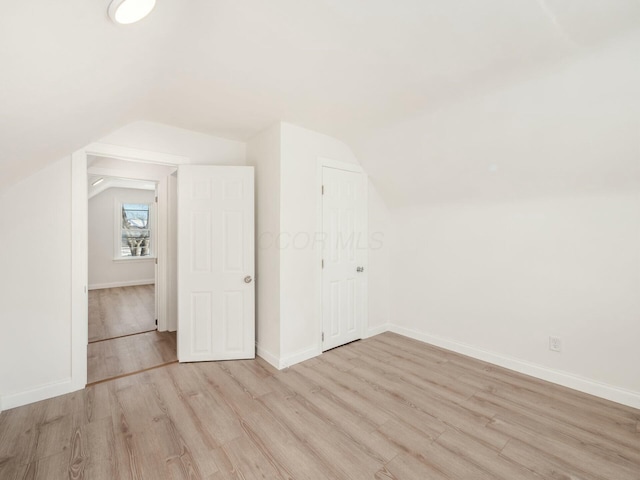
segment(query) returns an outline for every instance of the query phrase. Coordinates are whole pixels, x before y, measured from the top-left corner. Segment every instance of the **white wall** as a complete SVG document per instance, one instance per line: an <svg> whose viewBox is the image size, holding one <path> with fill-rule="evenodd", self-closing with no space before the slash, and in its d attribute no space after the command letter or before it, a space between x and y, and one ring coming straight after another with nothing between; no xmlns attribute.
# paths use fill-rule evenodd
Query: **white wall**
<svg viewBox="0 0 640 480"><path fill-rule="evenodd" d="M394 246L393 239L393 231L391 213L375 185L369 180L368 199L368 225L369 231L368 272L368 335L372 335L386 331L391 320L390 290L391 286L391 253Z"/></svg>
<svg viewBox="0 0 640 480"><path fill-rule="evenodd" d="M70 386L71 366L70 362L71 342L70 314L71 310L70 284L71 280L71 163L68 157L52 164L41 171L4 191L0 200L0 332L0 410L41 398L32 389L43 389L49 396L62 393Z"/></svg>
<svg viewBox="0 0 640 480"><path fill-rule="evenodd" d="M247 155L247 163L255 167L256 259L256 340L258 347L258 354L272 363L278 365L281 345L280 314L280 253L277 240L280 230L280 177L281 173L280 160L280 138L281 128L280 123L276 123L251 139L248 144Z"/></svg>
<svg viewBox="0 0 640 480"><path fill-rule="evenodd" d="M391 322L398 331L576 388L640 407L640 351L637 340L640 336L640 202L640 34L620 38L508 88L417 116L379 131L358 145L358 155L389 203L393 228ZM548 335L560 335L565 345L561 355L548 351Z"/></svg>
<svg viewBox="0 0 640 480"><path fill-rule="evenodd" d="M99 142L104 143L157 152L189 157L194 164L239 165L245 165L246 155L246 143L156 123L143 121L139 121L127 125L102 138Z"/></svg>
<svg viewBox="0 0 640 480"><path fill-rule="evenodd" d="M278 367L288 366L319 354L322 348L318 306L320 287L317 273L319 268L318 249L322 248L321 232L317 232L321 205L318 159L322 158L354 164L359 164L349 147L335 138L283 122L272 126L250 140L248 147L248 162L256 167L257 257L257 286L258 354ZM388 244L385 237L389 221L388 212L374 186L370 183L369 227L372 234L368 273L370 287L369 304L369 324L365 327L369 334L384 331L389 321L388 287L389 277Z"/></svg>
<svg viewBox="0 0 640 480"><path fill-rule="evenodd" d="M320 343L321 328L317 323L318 288L316 284L318 264L317 250L322 244L312 241L317 237L319 192L318 157L356 164L357 160L349 147L334 138L290 124L281 123L281 231L284 235L281 244L281 326L282 332L281 361L285 364L291 364L317 354Z"/></svg>
<svg viewBox="0 0 640 480"><path fill-rule="evenodd" d="M3 333L0 337L0 408L9 408L71 391L71 305L71 160L68 156L4 191L0 200L0 246L0 325ZM245 163L245 147L243 143L145 122L140 122L126 127L105 138L100 142L128 147L192 157L193 163L236 165ZM15 234L14 228L7 229L5 225L23 225L29 236L23 237ZM28 255L17 255L24 250Z"/></svg>
<svg viewBox="0 0 640 480"><path fill-rule="evenodd" d="M390 206L496 201L636 190L640 188L640 52L640 32L618 39L596 49L585 49L581 56L530 76L524 81L484 95L466 99L435 111L429 111L381 129L354 144L354 151Z"/></svg>
<svg viewBox="0 0 640 480"><path fill-rule="evenodd" d="M534 200L500 204L405 208L395 212L394 225L399 233L392 261L394 323L412 335L455 349L471 348L466 352L555 381L572 381L555 376L552 371L563 372L638 394L640 387L638 338L640 331L640 192L605 195ZM550 335L562 338L562 353L554 353L547 348ZM602 394L597 385L575 385Z"/></svg>
<svg viewBox="0 0 640 480"><path fill-rule="evenodd" d="M89 199L88 211L88 240L89 256L88 260L89 276L89 288L108 288L118 286L137 285L155 283L155 258L142 258L130 260L114 260L115 217L118 204L123 203L139 203L150 204L154 203L155 191L125 188L110 188ZM157 238L153 238L153 243L157 242Z"/></svg>

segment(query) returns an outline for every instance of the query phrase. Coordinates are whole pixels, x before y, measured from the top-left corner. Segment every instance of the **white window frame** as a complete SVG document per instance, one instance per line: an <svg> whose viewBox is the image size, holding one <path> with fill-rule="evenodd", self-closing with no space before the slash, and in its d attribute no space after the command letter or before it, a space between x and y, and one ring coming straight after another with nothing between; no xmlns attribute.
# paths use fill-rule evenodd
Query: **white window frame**
<svg viewBox="0 0 640 480"><path fill-rule="evenodd" d="M115 203L114 212L114 261L119 262L138 262L156 259L157 246L156 223L156 206L154 201L148 203L146 202L132 201L117 199ZM130 204L149 205L149 216L148 229L150 232L150 250L149 255L143 256L123 256L121 247L122 219L122 209L124 204Z"/></svg>

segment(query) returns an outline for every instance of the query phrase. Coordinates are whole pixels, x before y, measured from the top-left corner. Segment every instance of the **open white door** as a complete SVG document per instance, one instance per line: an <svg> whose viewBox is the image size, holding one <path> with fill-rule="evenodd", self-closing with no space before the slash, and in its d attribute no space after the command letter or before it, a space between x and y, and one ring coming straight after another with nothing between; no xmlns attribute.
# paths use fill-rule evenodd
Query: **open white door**
<svg viewBox="0 0 640 480"><path fill-rule="evenodd" d="M255 349L254 230L254 167L231 167L180 165L178 172L178 356L179 362L205 361L255 358Z"/></svg>
<svg viewBox="0 0 640 480"><path fill-rule="evenodd" d="M366 226L367 204L367 182L365 174L323 167L323 231L325 240L324 245L322 279L322 291L323 351L342 345L361 338L365 319L365 310L366 286L364 270L367 258L367 237Z"/></svg>

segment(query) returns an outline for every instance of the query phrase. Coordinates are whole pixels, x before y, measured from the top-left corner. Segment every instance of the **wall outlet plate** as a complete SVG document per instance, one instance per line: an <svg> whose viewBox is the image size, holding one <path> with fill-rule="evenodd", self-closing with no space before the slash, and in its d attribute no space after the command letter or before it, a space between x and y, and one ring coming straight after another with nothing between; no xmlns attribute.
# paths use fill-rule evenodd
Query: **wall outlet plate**
<svg viewBox="0 0 640 480"><path fill-rule="evenodd" d="M559 337L549 336L549 350L552 351L557 352L561 352L562 348L562 341Z"/></svg>

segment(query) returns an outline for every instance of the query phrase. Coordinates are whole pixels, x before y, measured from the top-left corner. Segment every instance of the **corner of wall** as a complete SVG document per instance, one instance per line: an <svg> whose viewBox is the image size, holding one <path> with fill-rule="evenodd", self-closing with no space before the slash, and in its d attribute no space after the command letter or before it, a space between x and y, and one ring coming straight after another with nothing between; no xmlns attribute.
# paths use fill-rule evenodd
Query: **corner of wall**
<svg viewBox="0 0 640 480"><path fill-rule="evenodd" d="M57 382L41 385L31 389L12 394L4 395L0 397L0 411L11 409L73 392L84 388L84 385L78 388L73 383L71 378Z"/></svg>
<svg viewBox="0 0 640 480"><path fill-rule="evenodd" d="M303 349L284 356L281 356L280 361L281 369L286 368L305 361L320 355L323 353L320 347L314 346L312 347Z"/></svg>
<svg viewBox="0 0 640 480"><path fill-rule="evenodd" d="M517 372L585 393L609 400L635 408L640 408L640 392L634 392L599 382L570 373L554 369L482 349L469 345L427 333L391 324L388 331L410 338L483 361Z"/></svg>
<svg viewBox="0 0 640 480"><path fill-rule="evenodd" d="M283 369L280 358L276 355L263 348L256 342L256 346L257 356L258 356L277 369L279 370Z"/></svg>
<svg viewBox="0 0 640 480"><path fill-rule="evenodd" d="M392 325L388 323L384 324L370 327L366 330L364 338L369 338L382 334L386 332L391 331Z"/></svg>

